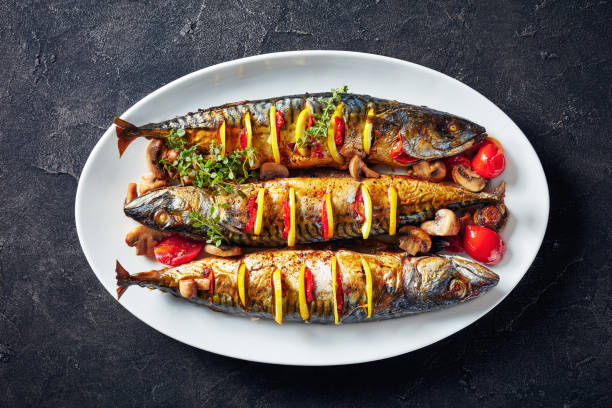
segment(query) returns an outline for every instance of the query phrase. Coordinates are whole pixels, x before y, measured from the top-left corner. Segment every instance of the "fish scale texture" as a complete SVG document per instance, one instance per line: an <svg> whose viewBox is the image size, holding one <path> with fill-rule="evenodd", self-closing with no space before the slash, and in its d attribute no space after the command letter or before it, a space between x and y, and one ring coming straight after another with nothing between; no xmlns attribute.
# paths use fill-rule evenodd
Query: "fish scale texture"
<svg viewBox="0 0 612 408"><path fill-rule="evenodd" d="M129 2L0 0L0 97L0 179L2 183L0 233L0 406L254 406L375 406L610 407L612 368L612 277L609 257L611 221L612 162L610 154L612 55L612 5L610 1L576 0L519 2L443 1L200 1ZM422 64L465 82L499 105L527 135L542 160L549 181L551 197L550 223L542 248L526 276L502 304L474 324L447 339L413 353L380 362L335 368L280 367L234 360L191 348L156 332L123 309L97 282L80 248L74 224L73 206L78 178L87 156L113 117L158 87L194 70L236 58L270 52L300 49L344 49L382 54Z"/></svg>

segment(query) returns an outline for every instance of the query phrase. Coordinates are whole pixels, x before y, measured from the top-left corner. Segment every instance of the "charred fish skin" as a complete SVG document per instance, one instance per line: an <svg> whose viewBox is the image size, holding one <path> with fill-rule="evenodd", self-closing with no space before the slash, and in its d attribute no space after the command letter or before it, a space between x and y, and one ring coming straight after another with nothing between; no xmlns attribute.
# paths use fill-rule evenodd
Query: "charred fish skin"
<svg viewBox="0 0 612 408"><path fill-rule="evenodd" d="M341 292L342 305L340 312L339 323L352 323L390 319L445 308L477 298L495 286L500 277L485 267L462 258L446 256L409 257L398 253L382 252L375 255L362 254L347 250L331 251L303 250L269 250L243 256L239 259L207 258L177 267L129 275L117 262L118 296L131 285L160 289L176 296L208 307L214 310L241 316L273 319L275 315L272 275L276 269L280 269L282 278L282 320L287 321L334 324L334 308L338 305L334 300L330 264L336 258L341 282L335 289ZM309 268L313 278L313 298L306 306L306 320L300 305L300 268L302 264ZM238 287L239 271L241 264L245 265L245 298L241 300ZM371 270L372 288L371 294L366 290L367 280L363 265L364 260ZM181 281L197 286L197 291L182 293L180 289ZM371 315L368 319L368 304L371 304Z"/></svg>
<svg viewBox="0 0 612 408"><path fill-rule="evenodd" d="M486 131L482 126L460 117L423 106L418 106L356 94L340 94L343 106L342 117L346 125L345 142L338 148L343 164L334 160L324 140L320 144L321 149L317 152L311 151L306 155L299 154L295 148L295 132L297 119L302 109L309 108L313 114L320 113L324 105L323 99L331 98L332 93L315 93L228 104L194 112L168 121L147 124L137 127L116 117L120 154L136 136L164 139L172 128L185 128L188 143L199 146L202 151L207 151L211 142L217 140L217 130L225 121L226 127L226 152L240 149L240 136L248 112L252 128L252 144L258 154L254 169L263 163L274 161L272 148L268 140L270 132L269 113L272 106L283 115L284 125L280 128L279 145L281 163L291 168L301 168L327 166L345 169L351 156L358 155L365 158L366 162L402 166L408 166L415 163L400 163L391 157L392 147L401 136L403 153L418 159L430 160L460 153L486 138ZM369 154L364 151L363 140L364 127L368 122L372 124L371 148Z"/></svg>
<svg viewBox="0 0 612 408"><path fill-rule="evenodd" d="M482 204L503 203L503 191L495 193L475 193L450 185L423 181L400 175L383 175L379 178L357 181L349 177L296 178L280 179L241 185L239 193L212 195L199 188L174 186L152 191L135 199L124 207L124 213L140 223L159 230L181 233L197 237L206 237L207 226L194 227L189 214L196 212L208 217L213 206L218 210L219 224L231 243L239 245L276 247L287 245L287 239L283 237L283 204L291 187L295 192L296 245L324 241L321 208L324 195L330 193L334 231L332 240L361 237L362 220L355 208L355 201L361 186L366 186L372 199L372 224L370 236L388 234L390 207L388 192L390 187L394 187L398 193L397 222L398 226L410 224L416 225L433 218L437 209L446 208L454 210ZM264 190L262 229L260 236L246 231L250 216L248 209L249 201L256 197L260 189Z"/></svg>

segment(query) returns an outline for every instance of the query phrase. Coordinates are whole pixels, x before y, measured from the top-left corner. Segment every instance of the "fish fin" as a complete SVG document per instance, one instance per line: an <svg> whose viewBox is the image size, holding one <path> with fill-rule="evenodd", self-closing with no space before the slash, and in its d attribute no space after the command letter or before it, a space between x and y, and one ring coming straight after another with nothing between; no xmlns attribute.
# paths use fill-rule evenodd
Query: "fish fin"
<svg viewBox="0 0 612 408"><path fill-rule="evenodd" d="M118 148L120 156L121 157L123 153L127 148L131 142L137 138L138 136L137 132L129 131L137 128L133 124L117 117L114 117L113 123L115 124L116 128L116 134L118 138Z"/></svg>
<svg viewBox="0 0 612 408"><path fill-rule="evenodd" d="M129 279L130 275L128 271L120 264L118 260L116 262L116 269L117 291L117 297L119 300L129 285L124 282L127 279Z"/></svg>

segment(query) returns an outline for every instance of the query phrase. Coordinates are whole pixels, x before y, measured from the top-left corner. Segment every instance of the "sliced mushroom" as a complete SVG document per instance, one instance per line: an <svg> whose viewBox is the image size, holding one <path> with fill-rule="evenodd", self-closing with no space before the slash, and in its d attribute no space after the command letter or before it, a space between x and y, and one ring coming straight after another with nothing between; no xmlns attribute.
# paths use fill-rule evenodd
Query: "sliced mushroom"
<svg viewBox="0 0 612 408"><path fill-rule="evenodd" d="M452 173L453 180L458 184L468 190L472 192L479 192L483 190L486 185L486 180L474 171L462 165L458 165L453 168Z"/></svg>
<svg viewBox="0 0 612 408"><path fill-rule="evenodd" d="M131 247L136 247L136 254L141 255L154 256L154 247L164 238L165 234L164 233L145 226L138 226L126 234L125 240L126 244Z"/></svg>
<svg viewBox="0 0 612 408"><path fill-rule="evenodd" d="M151 172L155 177L159 179L163 179L167 177L166 173L160 163L159 160L162 155L162 151L164 146L163 141L159 139L156 139L151 141L147 147L146 152L146 161L149 168Z"/></svg>
<svg viewBox="0 0 612 408"><path fill-rule="evenodd" d="M489 228L496 230L502 226L505 216L505 206L501 205L497 206L490 205L477 210L474 214L473 219L474 223L477 225Z"/></svg>
<svg viewBox="0 0 612 408"><path fill-rule="evenodd" d="M439 182L445 179L446 175L446 166L443 161L439 160L435 161L430 163L430 176L429 180L433 182Z"/></svg>
<svg viewBox="0 0 612 408"><path fill-rule="evenodd" d="M179 292L182 297L188 298L192 298L197 296L197 292L198 288L197 288L195 280L190 278L182 279L178 282Z"/></svg>
<svg viewBox="0 0 612 408"><path fill-rule="evenodd" d="M461 224L455 213L453 211L446 209L441 209L436 212L434 221L427 221L421 224L421 228L430 235L439 236L452 236L456 235L460 232Z"/></svg>
<svg viewBox="0 0 612 408"><path fill-rule="evenodd" d="M205 252L211 255L222 257L231 257L238 256L242 255L242 248L233 246L235 247L224 246L218 247L211 244L207 244L204 248Z"/></svg>
<svg viewBox="0 0 612 408"><path fill-rule="evenodd" d="M287 167L281 164L276 163L272 162L266 162L261 165L260 170L260 179L266 180L276 178L285 178L289 176L289 171Z"/></svg>
<svg viewBox="0 0 612 408"><path fill-rule="evenodd" d="M472 225L474 224L473 217L472 213L468 211L464 215L459 218L459 220L461 224L461 228L465 228L468 225Z"/></svg>
<svg viewBox="0 0 612 408"><path fill-rule="evenodd" d="M413 226L405 226L399 229L399 247L411 255L415 255L418 253L427 253L431 248L432 242L430 237L423 229Z"/></svg>
<svg viewBox="0 0 612 408"><path fill-rule="evenodd" d="M355 155L351 159L349 163L349 173L355 180L359 180L363 177L370 178L378 178L379 174L368 167L359 156Z"/></svg>
<svg viewBox="0 0 612 408"><path fill-rule="evenodd" d="M169 185L169 182L165 179L160 179L156 178L154 174L151 173L142 177L140 183L140 191L141 195L158 188L164 187Z"/></svg>
<svg viewBox="0 0 612 408"><path fill-rule="evenodd" d="M129 183L128 185L128 189L124 204L125 205L132 201L136 198L138 197L137 184L135 183Z"/></svg>

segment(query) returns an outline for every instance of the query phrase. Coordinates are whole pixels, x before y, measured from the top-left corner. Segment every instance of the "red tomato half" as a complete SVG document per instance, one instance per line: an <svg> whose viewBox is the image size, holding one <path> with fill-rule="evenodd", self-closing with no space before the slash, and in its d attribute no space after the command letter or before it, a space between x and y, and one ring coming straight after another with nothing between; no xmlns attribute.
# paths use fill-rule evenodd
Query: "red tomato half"
<svg viewBox="0 0 612 408"><path fill-rule="evenodd" d="M502 259L505 249L505 245L500 236L494 231L488 228L472 225L467 225L463 240L463 245L466 252L475 260L487 264L496 264Z"/></svg>
<svg viewBox="0 0 612 408"><path fill-rule="evenodd" d="M166 265L175 266L188 262L194 259L201 250L203 245L202 242L196 241L178 236L179 235L173 235L163 240L154 247L154 253L157 261Z"/></svg>
<svg viewBox="0 0 612 408"><path fill-rule="evenodd" d="M505 157L501 148L493 143L487 143L478 150L472 161L472 167L480 176L491 179L500 175L505 170Z"/></svg>

